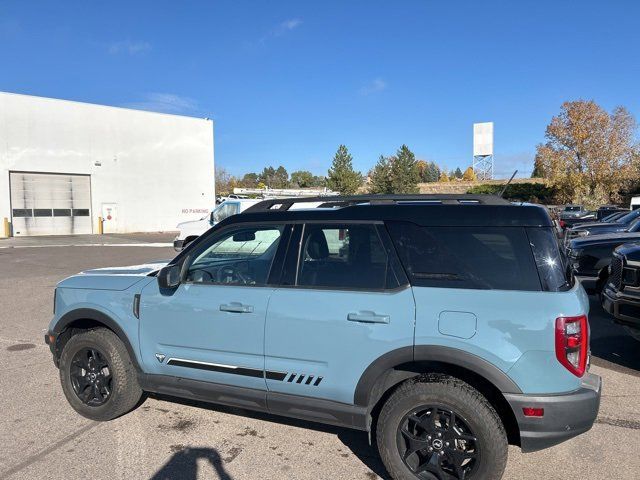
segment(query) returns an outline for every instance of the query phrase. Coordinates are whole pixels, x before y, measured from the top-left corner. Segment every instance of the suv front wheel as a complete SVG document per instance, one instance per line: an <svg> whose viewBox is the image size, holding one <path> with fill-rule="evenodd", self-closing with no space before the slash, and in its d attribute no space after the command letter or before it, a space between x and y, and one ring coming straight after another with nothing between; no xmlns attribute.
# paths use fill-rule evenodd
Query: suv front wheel
<svg viewBox="0 0 640 480"><path fill-rule="evenodd" d="M59 370L63 391L71 406L80 414L89 419L100 421L111 420L128 412L136 406L143 393L137 382L136 373L125 346L115 333L105 328L96 328L72 336L65 345L60 357Z"/></svg>
<svg viewBox="0 0 640 480"><path fill-rule="evenodd" d="M466 383L458 379L442 375L432 375L410 380L402 384L389 398L382 408L377 425L377 442L381 458L392 477L397 480L415 480L474 479L499 480L502 476L506 465L508 445L505 429L496 412L483 395Z"/></svg>

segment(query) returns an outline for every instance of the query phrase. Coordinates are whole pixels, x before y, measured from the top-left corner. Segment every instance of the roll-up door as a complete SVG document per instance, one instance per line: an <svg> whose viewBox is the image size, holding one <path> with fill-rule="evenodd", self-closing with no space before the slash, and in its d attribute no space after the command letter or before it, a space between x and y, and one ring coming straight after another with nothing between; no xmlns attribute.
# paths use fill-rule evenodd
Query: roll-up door
<svg viewBox="0 0 640 480"><path fill-rule="evenodd" d="M13 234L17 236L86 234L92 233L90 176L84 175L32 173L10 172L11 207Z"/></svg>

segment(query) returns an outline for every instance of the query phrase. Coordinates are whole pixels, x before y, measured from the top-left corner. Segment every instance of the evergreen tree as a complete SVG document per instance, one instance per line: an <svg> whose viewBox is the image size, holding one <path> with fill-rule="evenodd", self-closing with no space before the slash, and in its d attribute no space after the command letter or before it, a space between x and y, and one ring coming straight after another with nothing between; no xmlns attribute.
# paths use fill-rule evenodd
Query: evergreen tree
<svg viewBox="0 0 640 480"><path fill-rule="evenodd" d="M336 191L343 195L351 195L355 193L362 183L362 175L353 169L352 161L352 157L349 153L346 146L340 145L334 157L331 167L328 172L327 187L332 190Z"/></svg>
<svg viewBox="0 0 640 480"><path fill-rule="evenodd" d="M541 163L537 157L534 162L534 168L531 175L531 178L544 178L543 165L542 167Z"/></svg>
<svg viewBox="0 0 640 480"><path fill-rule="evenodd" d="M454 177L458 179L462 179L463 175L463 173L459 167L458 166L453 174Z"/></svg>
<svg viewBox="0 0 640 480"><path fill-rule="evenodd" d="M287 188L289 181L289 176L287 170L283 166L279 166L275 171L274 180L274 184L273 188Z"/></svg>
<svg viewBox="0 0 640 480"><path fill-rule="evenodd" d="M438 182L440 175L440 168L432 161L427 164L425 169L424 176L424 182Z"/></svg>
<svg viewBox="0 0 640 480"><path fill-rule="evenodd" d="M263 170L258 177L258 181L266 186L270 188L274 188L274 179L276 172L273 167L269 166L270 167L264 167Z"/></svg>
<svg viewBox="0 0 640 480"><path fill-rule="evenodd" d="M402 145L391 162L390 174L391 178L391 189L393 193L398 194L419 193L418 185L419 179L419 173L415 156L406 145Z"/></svg>
<svg viewBox="0 0 640 480"><path fill-rule="evenodd" d="M259 175L255 173L251 172L250 173L246 173L243 177L240 182L240 186L241 186L245 188L255 188L257 185L259 181Z"/></svg>
<svg viewBox="0 0 640 480"><path fill-rule="evenodd" d="M370 180L368 187L369 192L373 194L387 194L392 193L391 178L390 174L391 172L391 160L381 155L378 161L369 176Z"/></svg>

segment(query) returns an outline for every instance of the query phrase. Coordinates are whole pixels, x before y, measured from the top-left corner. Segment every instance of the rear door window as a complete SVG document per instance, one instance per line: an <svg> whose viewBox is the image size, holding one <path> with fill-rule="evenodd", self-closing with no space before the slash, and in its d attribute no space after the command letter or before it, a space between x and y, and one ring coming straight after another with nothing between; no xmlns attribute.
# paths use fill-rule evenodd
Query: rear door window
<svg viewBox="0 0 640 480"><path fill-rule="evenodd" d="M406 222L389 222L387 225L401 260L414 285L434 287L539 291L541 287L533 256L525 230L521 227L425 227Z"/></svg>
<svg viewBox="0 0 640 480"><path fill-rule="evenodd" d="M296 285L300 286L343 289L361 289L378 290L397 287L399 283L391 266L386 250L375 226L371 224L332 225L316 224L306 224L300 254Z"/></svg>

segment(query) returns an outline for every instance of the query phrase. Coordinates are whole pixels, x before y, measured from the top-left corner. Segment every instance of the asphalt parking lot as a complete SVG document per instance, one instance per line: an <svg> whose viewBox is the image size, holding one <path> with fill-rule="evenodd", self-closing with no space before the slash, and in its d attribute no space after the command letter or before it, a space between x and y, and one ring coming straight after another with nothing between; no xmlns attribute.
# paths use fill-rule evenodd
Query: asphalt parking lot
<svg viewBox="0 0 640 480"><path fill-rule="evenodd" d="M43 344L43 331L51 317L53 287L64 277L88 268L140 263L171 258L175 252L166 246L171 236L129 236L109 239L22 239L0 240L0 463L0 479L65 479L86 478L169 479L219 478L225 480L296 478L301 479L364 479L387 478L377 454L363 433L233 409L161 398L149 398L135 411L114 421L103 423L92 422L76 414L64 398L48 347ZM606 316L596 303L592 301L592 370L604 378L604 388L599 418L590 432L554 448L526 455L511 446L505 479L564 479L640 478L640 407L640 346Z"/></svg>

